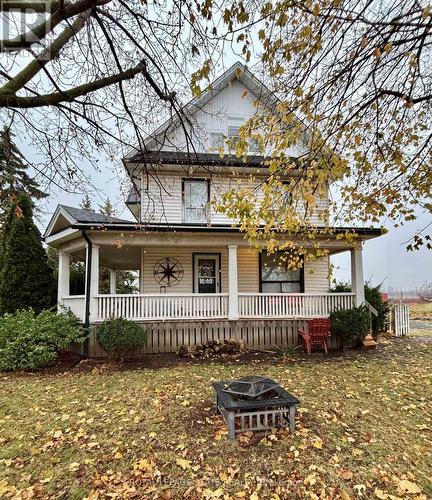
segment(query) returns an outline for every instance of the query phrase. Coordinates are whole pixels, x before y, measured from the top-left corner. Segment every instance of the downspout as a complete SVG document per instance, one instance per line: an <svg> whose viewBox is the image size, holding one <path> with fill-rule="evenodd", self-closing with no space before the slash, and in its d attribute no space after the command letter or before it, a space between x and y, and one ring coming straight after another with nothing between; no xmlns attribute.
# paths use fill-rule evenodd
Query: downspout
<svg viewBox="0 0 432 500"><path fill-rule="evenodd" d="M86 339L84 343L84 350L83 354L88 357L89 345L90 323L90 307L91 279L92 255L93 246L92 242L89 237L85 229L82 229L81 232L83 237L87 244L86 263L86 271L85 294L85 308L84 325L84 329L87 333Z"/></svg>

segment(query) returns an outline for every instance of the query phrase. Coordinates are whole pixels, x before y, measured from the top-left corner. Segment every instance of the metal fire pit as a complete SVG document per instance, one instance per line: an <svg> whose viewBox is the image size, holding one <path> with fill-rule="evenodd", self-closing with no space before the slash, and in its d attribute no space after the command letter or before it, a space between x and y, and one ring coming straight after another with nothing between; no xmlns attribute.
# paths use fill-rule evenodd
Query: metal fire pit
<svg viewBox="0 0 432 500"><path fill-rule="evenodd" d="M232 382L218 382L212 383L216 393L216 409L223 417L228 427L228 438L235 439L236 432L259 431L268 430L272 428L280 428L289 427L291 433L295 431L295 410L300 401L289 393L275 381L266 377L251 376L242 378Z"/></svg>

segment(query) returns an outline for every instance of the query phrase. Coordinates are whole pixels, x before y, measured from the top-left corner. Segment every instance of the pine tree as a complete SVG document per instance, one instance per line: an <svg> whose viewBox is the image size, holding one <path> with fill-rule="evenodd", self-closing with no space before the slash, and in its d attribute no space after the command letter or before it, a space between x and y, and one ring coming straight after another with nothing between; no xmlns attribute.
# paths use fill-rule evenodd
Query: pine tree
<svg viewBox="0 0 432 500"><path fill-rule="evenodd" d="M113 206L109 197L107 197L103 205L99 205L99 209L100 213L105 215L108 216L115 216L116 214Z"/></svg>
<svg viewBox="0 0 432 500"><path fill-rule="evenodd" d="M33 221L32 201L26 193L19 193L14 201L10 204L5 219L0 246L0 313L10 312L31 307L38 313L42 310L52 307L55 303L55 281L52 269L48 263L47 255L43 246L40 232Z"/></svg>
<svg viewBox="0 0 432 500"><path fill-rule="evenodd" d="M40 188L39 184L35 180L31 178L27 172L28 166L22 154L13 141L13 135L9 128L5 127L0 132L0 216L4 213L11 201L21 192L25 192L33 199L37 200L48 196Z"/></svg>
<svg viewBox="0 0 432 500"><path fill-rule="evenodd" d="M90 197L89 197L87 193L82 200L80 206L83 209L89 211L94 212L94 211Z"/></svg>

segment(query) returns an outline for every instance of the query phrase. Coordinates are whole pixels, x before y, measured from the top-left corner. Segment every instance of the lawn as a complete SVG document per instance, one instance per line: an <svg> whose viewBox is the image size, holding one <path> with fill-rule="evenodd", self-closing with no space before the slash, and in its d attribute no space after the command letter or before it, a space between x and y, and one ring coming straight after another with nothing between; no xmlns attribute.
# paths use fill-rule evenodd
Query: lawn
<svg viewBox="0 0 432 500"><path fill-rule="evenodd" d="M0 497L47 498L248 498L382 499L411 498L424 499L432 497L432 387L431 383L432 345L428 337L385 341L376 352L358 352L336 357L292 355L244 361L229 360L211 363L194 362L159 368L117 369L101 364L82 372L86 364L64 373L50 374L3 375L0 380ZM284 431L258 435L243 435L233 442L227 439L225 427L213 411L211 380L228 379L252 373L269 375L279 381L302 400L295 434Z"/></svg>
<svg viewBox="0 0 432 500"><path fill-rule="evenodd" d="M432 319L432 303L431 303L410 302L412 303L409 303L410 309L410 317L413 318L417 318L417 319L421 318L428 319L426 318Z"/></svg>

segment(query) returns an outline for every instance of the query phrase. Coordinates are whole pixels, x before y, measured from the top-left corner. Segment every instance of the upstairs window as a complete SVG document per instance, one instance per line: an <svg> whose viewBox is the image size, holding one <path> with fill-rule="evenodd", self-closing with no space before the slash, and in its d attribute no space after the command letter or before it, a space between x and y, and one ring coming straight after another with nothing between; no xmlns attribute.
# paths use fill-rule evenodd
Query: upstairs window
<svg viewBox="0 0 432 500"><path fill-rule="evenodd" d="M224 148L225 146L225 135L221 132L214 132L210 134L210 147L217 150L220 148Z"/></svg>
<svg viewBox="0 0 432 500"><path fill-rule="evenodd" d="M209 221L210 184L208 180L198 179L185 179L183 182L183 218L185 223L205 223Z"/></svg>
<svg viewBox="0 0 432 500"><path fill-rule="evenodd" d="M285 263L281 261L280 254L277 253L268 255L267 253L263 252L260 259L261 263L260 275L261 279L261 291L264 293L301 293L303 289L303 273L302 269L291 270L287 268Z"/></svg>
<svg viewBox="0 0 432 500"><path fill-rule="evenodd" d="M232 142L234 146L239 139L239 130L241 126L245 123L246 119L233 117L228 117L228 137ZM259 151L258 141L252 138L248 140L249 153L255 153Z"/></svg>

